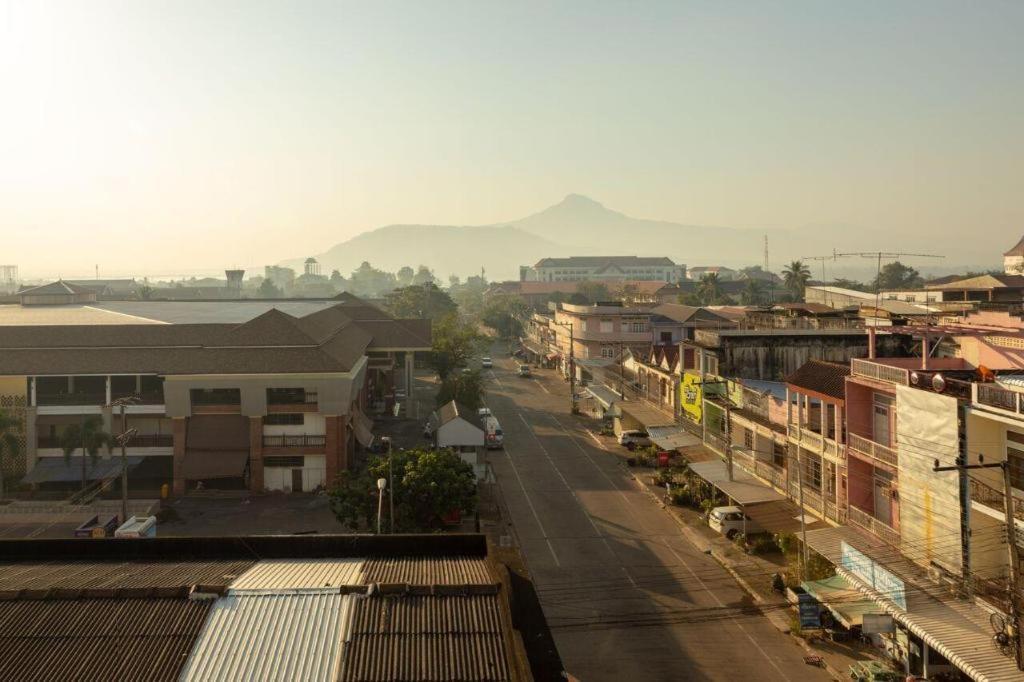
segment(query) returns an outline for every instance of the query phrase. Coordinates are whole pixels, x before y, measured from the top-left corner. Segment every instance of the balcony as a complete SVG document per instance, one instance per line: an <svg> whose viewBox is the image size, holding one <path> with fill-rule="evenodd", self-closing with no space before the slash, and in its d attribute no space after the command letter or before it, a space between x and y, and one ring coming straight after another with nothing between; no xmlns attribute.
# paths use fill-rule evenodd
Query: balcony
<svg viewBox="0 0 1024 682"><path fill-rule="evenodd" d="M106 391L102 392L38 393L36 397L36 405L41 407L52 406L102 406L106 404Z"/></svg>
<svg viewBox="0 0 1024 682"><path fill-rule="evenodd" d="M173 447L173 436L170 434L138 434L129 441L128 445L129 449L135 448L158 447ZM57 449L61 447L60 436L39 435L37 438L37 447L40 449Z"/></svg>
<svg viewBox="0 0 1024 682"><path fill-rule="evenodd" d="M888 544L898 547L900 543L900 532L887 524L858 508L851 505L848 510L847 517L849 522L873 534Z"/></svg>
<svg viewBox="0 0 1024 682"><path fill-rule="evenodd" d="M889 447L882 445L860 435L848 433L848 447L864 456L892 467L898 467L898 459L896 451Z"/></svg>
<svg viewBox="0 0 1024 682"><path fill-rule="evenodd" d="M1000 518L1004 518L1005 512L1004 495L1003 491L992 487L975 478L970 478L970 499L975 502L998 511ZM1013 516L1019 521L1024 522L1024 500L1014 496L1012 503Z"/></svg>
<svg viewBox="0 0 1024 682"><path fill-rule="evenodd" d="M287 435L264 435L261 440L264 448L293 448L297 447L316 448L322 448L326 446L326 435L313 435L303 434Z"/></svg>
<svg viewBox="0 0 1024 682"><path fill-rule="evenodd" d="M910 373L908 369L888 365L863 359L851 359L851 375L881 382L910 386L909 377Z"/></svg>
<svg viewBox="0 0 1024 682"><path fill-rule="evenodd" d="M1022 415L1022 406L1021 393L1001 387L991 383L973 383L972 388L972 403L976 406L982 406L996 409L1018 415Z"/></svg>

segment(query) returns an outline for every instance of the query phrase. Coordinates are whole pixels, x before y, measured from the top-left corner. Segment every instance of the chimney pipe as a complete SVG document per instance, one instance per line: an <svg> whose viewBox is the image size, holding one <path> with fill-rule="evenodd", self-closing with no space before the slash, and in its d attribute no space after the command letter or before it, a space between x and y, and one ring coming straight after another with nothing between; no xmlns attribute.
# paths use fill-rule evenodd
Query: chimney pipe
<svg viewBox="0 0 1024 682"><path fill-rule="evenodd" d="M868 326L868 359L876 359L876 329L872 326Z"/></svg>

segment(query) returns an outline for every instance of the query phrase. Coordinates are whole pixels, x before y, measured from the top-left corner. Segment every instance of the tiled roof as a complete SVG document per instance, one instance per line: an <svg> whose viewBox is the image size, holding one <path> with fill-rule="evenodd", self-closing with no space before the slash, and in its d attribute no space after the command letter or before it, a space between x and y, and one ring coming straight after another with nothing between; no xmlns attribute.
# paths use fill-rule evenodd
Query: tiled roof
<svg viewBox="0 0 1024 682"><path fill-rule="evenodd" d="M845 400L845 378L851 374L849 365L816 360L810 360L786 378L786 383L798 389L805 389L820 394L841 400Z"/></svg>
<svg viewBox="0 0 1024 682"><path fill-rule="evenodd" d="M471 585L492 585L498 583L483 558L475 557L447 556L439 557L368 558L363 567L363 582L367 584L405 584L417 586L440 585L452 586Z"/></svg>
<svg viewBox="0 0 1024 682"><path fill-rule="evenodd" d="M375 595L354 601L352 620L344 648L338 679L344 682L379 682L428 680L432 682L499 682L512 679L511 666L503 632L499 595L407 595L391 596Z"/></svg>
<svg viewBox="0 0 1024 682"><path fill-rule="evenodd" d="M679 291L677 284L654 280L594 280L544 282L540 281L515 281L495 283L491 285L491 293L499 293L523 295L539 295L559 293L568 294L576 293L581 283L588 285L601 284L608 288L610 293L614 293L626 287L634 288L637 293L643 295L651 295Z"/></svg>
<svg viewBox="0 0 1024 682"><path fill-rule="evenodd" d="M225 559L221 560L185 561L22 561L0 564L0 593L27 593L52 590L92 592L110 590L171 590L199 585L210 587L225 587L249 569L255 563L250 560Z"/></svg>
<svg viewBox="0 0 1024 682"><path fill-rule="evenodd" d="M576 256L578 257L548 258L542 259L535 264L534 268L551 267L598 267L612 264L625 267L636 266L674 266L675 264L672 260L666 257L613 256Z"/></svg>
<svg viewBox="0 0 1024 682"><path fill-rule="evenodd" d="M17 294L22 296L27 295L31 296L46 295L62 295L85 294L94 293L94 289L60 280L55 282L20 290Z"/></svg>
<svg viewBox="0 0 1024 682"><path fill-rule="evenodd" d="M211 602L183 599L132 598L128 599L72 599L0 601L0 680L124 680L169 681L176 680L211 607Z"/></svg>
<svg viewBox="0 0 1024 682"><path fill-rule="evenodd" d="M1005 256L1024 256L1024 236L1022 236L1015 246L1014 246L1003 254Z"/></svg>

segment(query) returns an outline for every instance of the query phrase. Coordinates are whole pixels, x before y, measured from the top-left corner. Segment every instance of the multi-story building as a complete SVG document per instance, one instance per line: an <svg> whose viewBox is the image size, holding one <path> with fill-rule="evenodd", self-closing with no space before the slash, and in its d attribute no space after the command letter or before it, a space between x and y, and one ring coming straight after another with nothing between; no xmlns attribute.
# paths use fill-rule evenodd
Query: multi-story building
<svg viewBox="0 0 1024 682"><path fill-rule="evenodd" d="M1022 237L1015 246L1010 249L1003 254L1004 260L1004 273L1010 275L1017 275L1024 274L1024 237Z"/></svg>
<svg viewBox="0 0 1024 682"><path fill-rule="evenodd" d="M137 430L127 449L136 486L155 488L170 482L176 495L197 486L308 491L329 483L349 465L357 441L367 447L373 436L367 411L387 409L400 386L408 397L414 353L431 347L429 320L398 320L352 296L328 304L306 305L300 317L261 304L266 312L245 321L161 324L138 315L130 322L68 324L0 326L0 402L24 407L27 481L44 486L68 478L61 445L64 429L91 416L102 418L105 432L121 433L119 398L134 398L125 408L127 428ZM146 302L147 307L162 307L169 317L190 314L199 319L238 315L238 310L256 310L240 302ZM80 450L75 456L72 472L81 467Z"/></svg>
<svg viewBox="0 0 1024 682"><path fill-rule="evenodd" d="M577 256L562 258L543 258L533 266L520 266L520 280L549 282L564 281L607 280L654 280L671 283L678 283L686 278L686 265L677 264L667 257L614 256Z"/></svg>
<svg viewBox="0 0 1024 682"><path fill-rule="evenodd" d="M611 362L622 356L627 349L639 352L648 349L651 343L650 312L647 308L628 307L620 304L603 303L592 305L579 305L564 303L558 305L550 326L555 334L555 346L562 359L563 370L569 371L568 362L571 344L573 357L578 361L601 359Z"/></svg>

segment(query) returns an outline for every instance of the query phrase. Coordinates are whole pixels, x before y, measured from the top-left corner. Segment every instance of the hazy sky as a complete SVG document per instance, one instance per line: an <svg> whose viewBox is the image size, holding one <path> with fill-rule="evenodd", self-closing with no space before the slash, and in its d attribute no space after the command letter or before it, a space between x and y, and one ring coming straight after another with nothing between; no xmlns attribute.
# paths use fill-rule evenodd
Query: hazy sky
<svg viewBox="0 0 1024 682"><path fill-rule="evenodd" d="M260 264L316 252L366 229L394 222L487 223L522 217L577 191L632 215L691 223L780 228L837 223L943 237L964 234L1008 248L1024 230L1021 180L1024 176L1024 2L726 2L399 2L152 2L0 2L0 262L18 263L25 274L91 274L94 262L108 275Z"/></svg>

